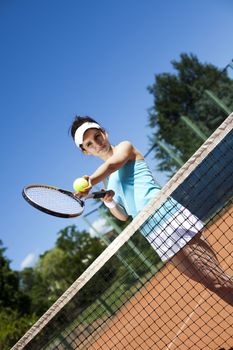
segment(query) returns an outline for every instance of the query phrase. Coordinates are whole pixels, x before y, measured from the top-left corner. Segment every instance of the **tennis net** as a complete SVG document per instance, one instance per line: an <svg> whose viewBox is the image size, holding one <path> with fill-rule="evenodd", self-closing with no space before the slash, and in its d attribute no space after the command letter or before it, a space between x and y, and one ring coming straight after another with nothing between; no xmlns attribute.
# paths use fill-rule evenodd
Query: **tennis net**
<svg viewBox="0 0 233 350"><path fill-rule="evenodd" d="M179 171L173 177L160 192L106 249L16 344L12 349L44 350L83 349L183 349L230 349L233 345L232 289L233 279L228 276L232 274L233 258L233 208L232 204L233 192L233 112ZM216 255L207 255L209 267L213 261L218 260L222 273L226 278L225 298L205 287L207 276L203 270L203 283L196 282L187 275L195 273L193 265L182 264L184 273L168 261L171 255L180 256L180 243L184 237L182 233L185 227L195 235L204 223L204 234ZM194 250L194 261L199 253ZM136 251L132 249L132 245L137 247Z"/></svg>

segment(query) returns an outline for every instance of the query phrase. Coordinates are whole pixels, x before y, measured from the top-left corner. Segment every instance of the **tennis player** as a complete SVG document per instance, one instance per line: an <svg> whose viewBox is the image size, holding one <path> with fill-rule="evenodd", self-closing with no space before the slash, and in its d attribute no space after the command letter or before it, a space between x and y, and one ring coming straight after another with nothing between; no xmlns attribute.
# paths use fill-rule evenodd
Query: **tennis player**
<svg viewBox="0 0 233 350"><path fill-rule="evenodd" d="M108 135L103 127L90 117L75 117L70 130L75 143L84 154L95 156L103 160L103 164L96 169L90 176L85 176L89 183L84 195L88 193L94 185L104 182L108 191L103 201L113 215L119 220L126 221L129 215L135 217L151 200L157 196L161 189L154 179L150 170L147 165L143 156L129 141L123 141L114 147L109 141ZM169 261L181 272L193 280L199 282L231 305L233 305L233 278L226 274L219 264L215 253L203 235L203 223L187 209L170 197L155 213L151 219L145 223L140 230L163 261ZM83 193L77 193L78 196L83 196Z"/></svg>

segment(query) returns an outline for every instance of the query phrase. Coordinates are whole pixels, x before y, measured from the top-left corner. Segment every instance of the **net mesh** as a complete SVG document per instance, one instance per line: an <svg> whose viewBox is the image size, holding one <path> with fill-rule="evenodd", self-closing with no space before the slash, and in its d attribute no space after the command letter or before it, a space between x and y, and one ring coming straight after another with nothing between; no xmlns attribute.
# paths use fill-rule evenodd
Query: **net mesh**
<svg viewBox="0 0 233 350"><path fill-rule="evenodd" d="M157 198L152 201L103 252L95 261L17 343L12 349L50 350L77 349L125 349L129 350L142 349L211 349L216 350L233 348L233 317L232 313L233 299L232 257L233 247L233 208L232 204L233 188L233 113L225 121L184 166L176 174L161 191Z"/></svg>

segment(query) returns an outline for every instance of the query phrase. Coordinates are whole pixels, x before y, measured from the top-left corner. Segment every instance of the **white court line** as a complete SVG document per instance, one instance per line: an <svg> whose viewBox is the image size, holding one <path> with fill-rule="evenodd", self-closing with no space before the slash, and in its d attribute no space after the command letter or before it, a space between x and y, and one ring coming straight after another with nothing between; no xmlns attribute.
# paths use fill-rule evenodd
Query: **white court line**
<svg viewBox="0 0 233 350"><path fill-rule="evenodd" d="M186 319L183 324L180 328L176 335L168 346L167 349L171 349L172 346L176 340L183 331L187 325L188 323L192 318L195 313L196 310L204 300L207 293L206 291L197 303L193 310Z"/></svg>
<svg viewBox="0 0 233 350"><path fill-rule="evenodd" d="M205 291L203 295L197 303L193 310L188 316L184 322L175 336L169 344L167 348L168 350L172 347L176 340L186 327L188 323L192 318L196 311L196 310L205 299L205 297L207 293L207 291ZM231 253L227 259L226 258L226 262L223 267L224 268L225 268L231 264L226 263L232 258L232 254Z"/></svg>

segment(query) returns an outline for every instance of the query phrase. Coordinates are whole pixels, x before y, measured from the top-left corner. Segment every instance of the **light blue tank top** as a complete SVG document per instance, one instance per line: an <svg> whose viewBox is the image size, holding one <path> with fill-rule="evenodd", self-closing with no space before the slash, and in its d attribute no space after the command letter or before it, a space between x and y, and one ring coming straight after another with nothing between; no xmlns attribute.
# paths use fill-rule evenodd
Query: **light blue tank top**
<svg viewBox="0 0 233 350"><path fill-rule="evenodd" d="M159 185L155 181L150 170L147 165L145 160L137 160L135 161L131 161L127 163L121 168L110 175L107 185L107 189L112 190L115 192L114 200L125 208L128 215L135 217L151 200L157 196L161 189ZM157 217L153 217L161 222L159 223L166 222L175 213L181 208L181 205L170 197L159 209L157 212Z"/></svg>

